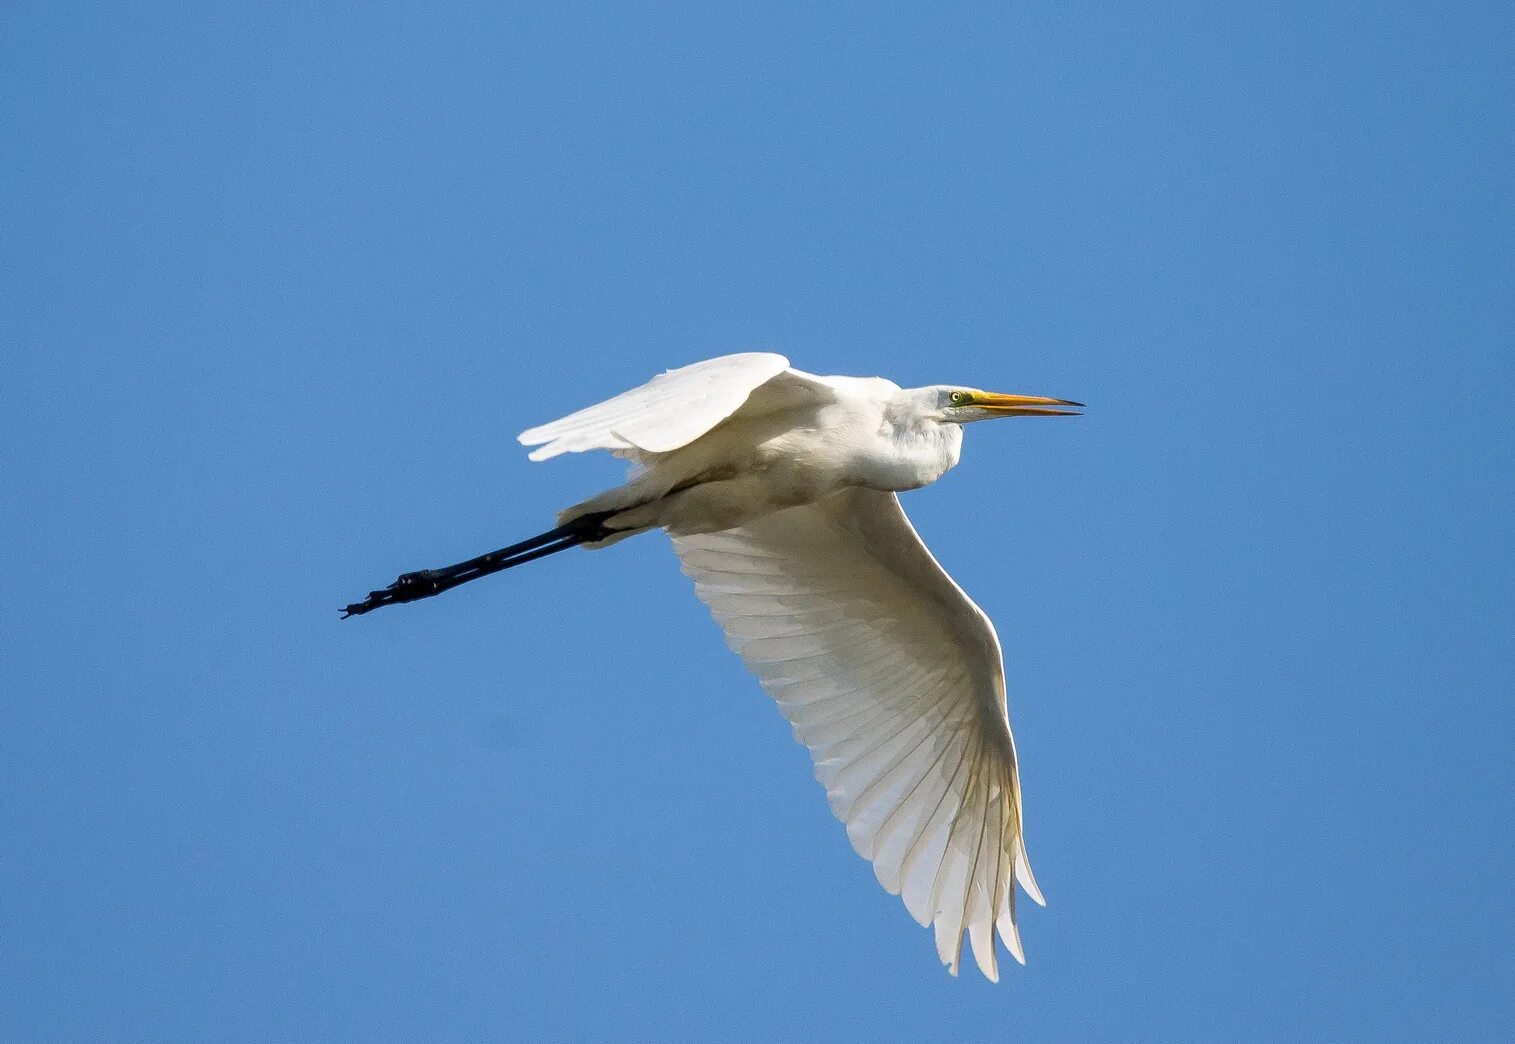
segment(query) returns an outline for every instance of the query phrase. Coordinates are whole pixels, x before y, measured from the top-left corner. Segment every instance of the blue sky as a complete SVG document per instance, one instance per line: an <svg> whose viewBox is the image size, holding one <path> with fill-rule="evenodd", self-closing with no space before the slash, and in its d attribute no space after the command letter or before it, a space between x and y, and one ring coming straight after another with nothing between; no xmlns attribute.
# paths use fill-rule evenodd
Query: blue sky
<svg viewBox="0 0 1515 1044"><path fill-rule="evenodd" d="M171 5L11 7L0 26L0 276L0 532L0 1037L20 1041L602 1040L1473 1041L1515 1040L1512 473L1511 15L1506 4L929 4ZM852 853L786 724L722 643L659 536L552 560L424 603L339 623L335 608L403 570L453 561L542 529L555 509L617 479L613 461L527 462L514 433L678 364L751 347L783 351L804 369L1065 396L1091 404L1084 420L973 427L960 469L905 502L928 542L1001 628L1021 755L1030 851L1050 903L1022 920L1030 963L997 985L944 974L923 932Z"/></svg>

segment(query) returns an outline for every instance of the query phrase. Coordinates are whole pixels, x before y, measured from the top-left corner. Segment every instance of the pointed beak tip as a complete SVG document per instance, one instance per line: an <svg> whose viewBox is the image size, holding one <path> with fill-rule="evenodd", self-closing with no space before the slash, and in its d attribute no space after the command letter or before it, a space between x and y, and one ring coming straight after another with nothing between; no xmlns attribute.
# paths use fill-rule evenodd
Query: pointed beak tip
<svg viewBox="0 0 1515 1044"><path fill-rule="evenodd" d="M1081 416L1082 414L1057 407L1072 407L1084 410L1085 404L1075 401L1049 397L1012 394L981 393L974 404L1003 416Z"/></svg>

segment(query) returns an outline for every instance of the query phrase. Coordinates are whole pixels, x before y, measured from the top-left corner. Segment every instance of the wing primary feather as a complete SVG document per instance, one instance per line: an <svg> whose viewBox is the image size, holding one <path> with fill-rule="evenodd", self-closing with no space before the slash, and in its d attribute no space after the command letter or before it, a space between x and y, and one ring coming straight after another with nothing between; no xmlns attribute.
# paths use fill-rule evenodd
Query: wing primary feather
<svg viewBox="0 0 1515 1044"><path fill-rule="evenodd" d="M915 903L921 903L919 912L911 908L912 898L907 892L915 872L916 863L925 856L926 849L921 846L934 836L933 825L944 810L946 802L955 788L967 759L969 742L964 739L953 772L929 816L923 819L906 850L906 854L901 863L901 877L904 887L901 893L912 913L922 925L930 923L935 901L931 897L935 879L934 871L931 883L926 885L925 895L916 894ZM951 815L949 811L947 826L950 835Z"/></svg>
<svg viewBox="0 0 1515 1044"><path fill-rule="evenodd" d="M954 817L949 831L946 855L938 867L936 880L933 886L933 907L937 909L938 945L940 950L943 938L951 939L950 965L953 975L957 974L967 916L967 910L978 853L978 839L974 840L971 857L958 845L953 844L961 829L970 829L979 792L978 784L982 771L982 745L973 757L968 782L965 789L965 801ZM957 890L959 880L964 893L959 903L946 903L950 895L945 889ZM969 860L967 873L953 875L948 869L963 859ZM943 920L949 905L959 906L959 912L955 920ZM941 931L944 926L946 930L945 937ZM944 962L949 958L943 953Z"/></svg>
<svg viewBox="0 0 1515 1044"><path fill-rule="evenodd" d="M979 863L983 864L986 854L990 859L988 875L978 876L974 892L973 911L970 917L970 938L975 959L980 968L991 981L998 981L998 963L994 943L995 924L1002 888L1004 806L999 794L992 791L988 794L983 827L980 836L980 852ZM993 817L994 831L989 830L991 812Z"/></svg>
<svg viewBox="0 0 1515 1044"><path fill-rule="evenodd" d="M879 853L892 837L894 829L906 822L901 816L915 799L924 783L936 776L952 747L952 741L949 737L940 747L928 768L919 775L906 796L889 814L879 828L875 840L875 853L868 858L880 858ZM891 894L900 894L903 885L901 880L904 860L917 835L913 835L901 853L899 864L894 869L894 884L880 877L880 881ZM876 871L884 869L875 863Z"/></svg>
<svg viewBox="0 0 1515 1044"><path fill-rule="evenodd" d="M1017 808L1017 836L1015 840L1016 853L1015 862L1015 876L1020 885L1039 906L1045 907L1047 903L1032 873L1028 858L1026 854L1023 839L1019 836L1021 831L1019 810Z"/></svg>
<svg viewBox="0 0 1515 1044"><path fill-rule="evenodd" d="M921 747L929 745L934 749L936 736L947 726L949 718L942 714L933 722L929 731L914 748L902 752L861 791L852 806L853 810L864 806L866 802ZM871 860L875 855L875 851L860 853ZM911 789L911 795L923 779L922 776ZM901 801L896 807L895 812L904 807L905 801Z"/></svg>
<svg viewBox="0 0 1515 1044"><path fill-rule="evenodd" d="M923 719L898 716L898 720L892 731L873 742L867 750L849 759L849 764L837 773L837 781L851 769L858 765L855 771L861 771L866 767L862 763L887 746L906 734L908 730L919 725Z"/></svg>

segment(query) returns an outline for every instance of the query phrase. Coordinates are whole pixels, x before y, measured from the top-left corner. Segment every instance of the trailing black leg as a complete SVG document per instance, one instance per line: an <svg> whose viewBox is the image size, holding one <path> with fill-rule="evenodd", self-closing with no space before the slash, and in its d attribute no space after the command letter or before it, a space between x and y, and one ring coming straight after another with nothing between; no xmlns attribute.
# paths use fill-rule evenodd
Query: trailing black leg
<svg viewBox="0 0 1515 1044"><path fill-rule="evenodd" d="M616 531L606 528L603 521L615 512L600 512L579 517L561 526L521 542L451 566L402 574L396 581L383 590L372 591L363 601L345 606L342 618L364 614L382 606L410 602L429 597L484 576L583 544L605 539Z"/></svg>

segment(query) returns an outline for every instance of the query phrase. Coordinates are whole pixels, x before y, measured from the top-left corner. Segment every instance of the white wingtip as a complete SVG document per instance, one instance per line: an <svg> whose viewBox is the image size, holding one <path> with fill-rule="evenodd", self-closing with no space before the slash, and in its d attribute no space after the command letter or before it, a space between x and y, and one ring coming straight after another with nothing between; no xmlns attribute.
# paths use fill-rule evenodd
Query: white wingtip
<svg viewBox="0 0 1515 1044"><path fill-rule="evenodd" d="M1023 947L1013 915L1007 904L996 923L1000 937L1015 960L1023 967L1026 963L1026 958Z"/></svg>
<svg viewBox="0 0 1515 1044"><path fill-rule="evenodd" d="M993 923L976 921L969 926L968 933L972 952L978 967L984 976L991 982L999 982L998 963L994 940L995 927Z"/></svg>
<svg viewBox="0 0 1515 1044"><path fill-rule="evenodd" d="M1023 840L1018 837L1016 841L1015 852L1015 874L1017 882L1033 901L1045 908L1047 904L1031 870L1024 846Z"/></svg>

